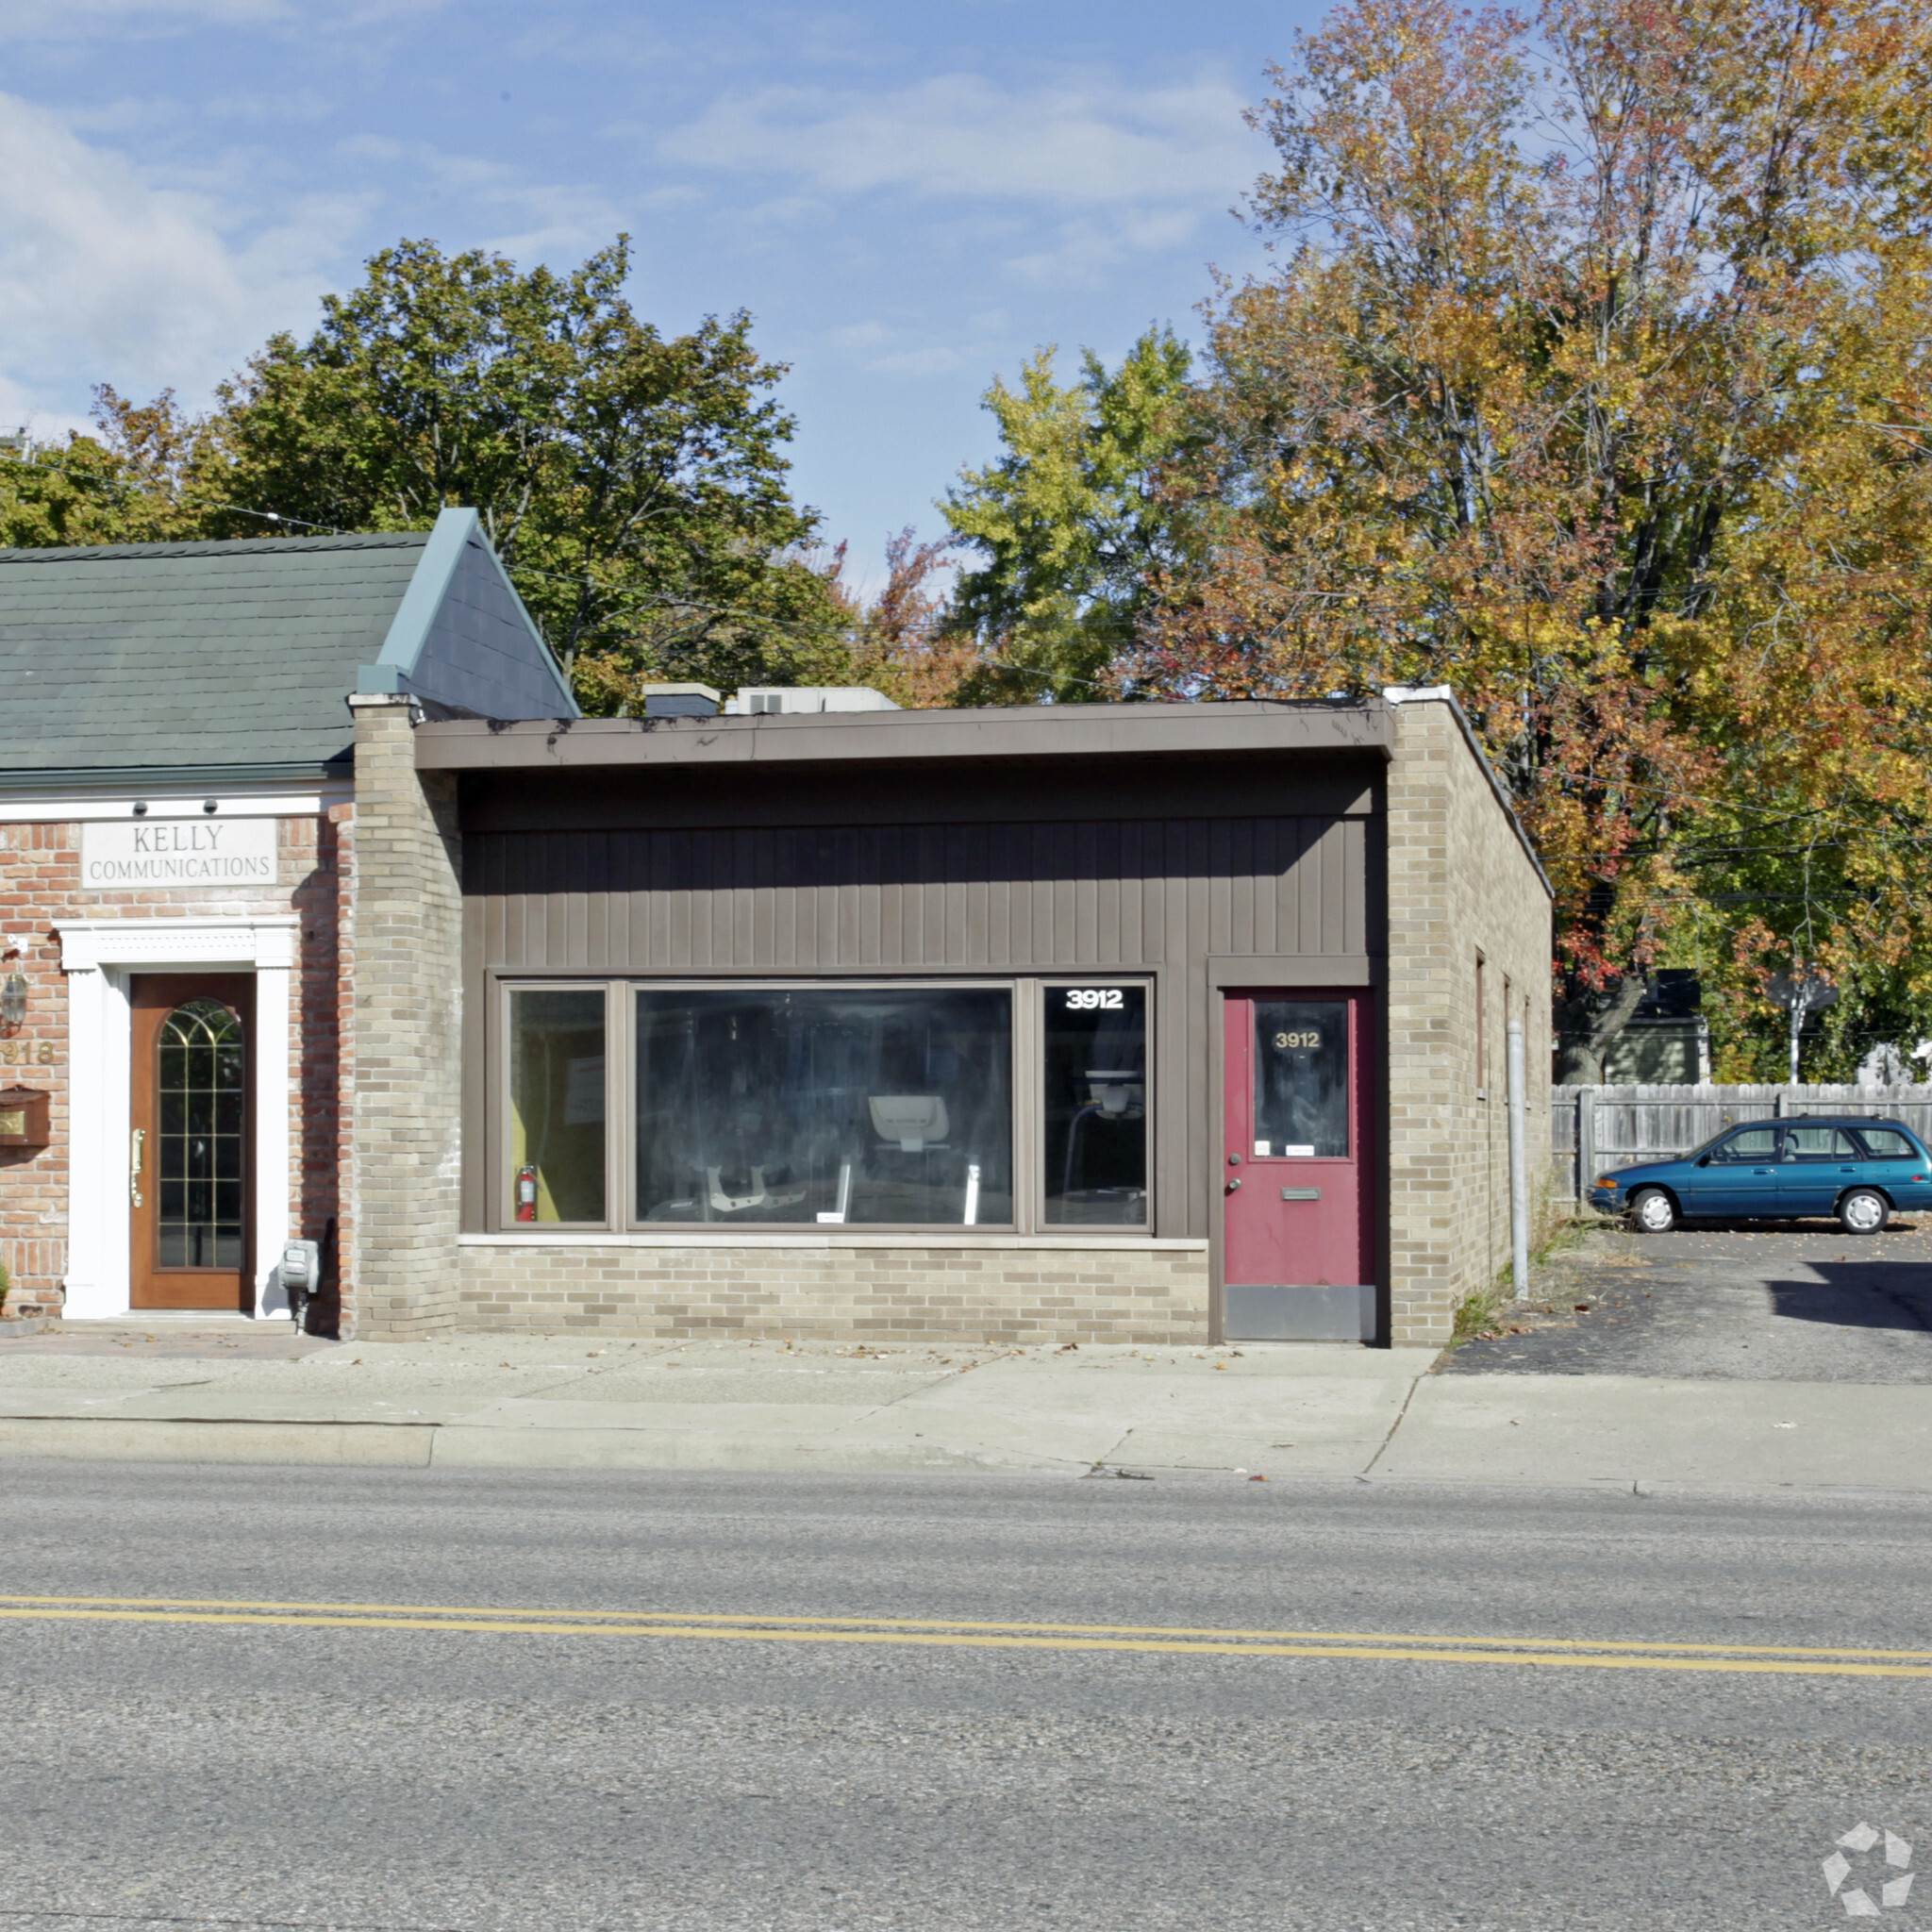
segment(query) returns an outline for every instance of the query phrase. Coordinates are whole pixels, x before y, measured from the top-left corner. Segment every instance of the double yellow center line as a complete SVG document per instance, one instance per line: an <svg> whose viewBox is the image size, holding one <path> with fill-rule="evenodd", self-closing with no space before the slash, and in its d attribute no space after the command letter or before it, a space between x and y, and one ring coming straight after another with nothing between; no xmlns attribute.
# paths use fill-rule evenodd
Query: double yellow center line
<svg viewBox="0 0 1932 1932"><path fill-rule="evenodd" d="M0 1619L243 1626L263 1625L507 1635L594 1636L772 1642L1132 1653L1237 1657L1280 1657L1361 1660L1848 1676L1932 1677L1932 1651L1755 1646L1579 1639L1457 1637L1274 1630L651 1611L558 1610L402 1605L328 1604L117 1597L0 1596Z"/></svg>

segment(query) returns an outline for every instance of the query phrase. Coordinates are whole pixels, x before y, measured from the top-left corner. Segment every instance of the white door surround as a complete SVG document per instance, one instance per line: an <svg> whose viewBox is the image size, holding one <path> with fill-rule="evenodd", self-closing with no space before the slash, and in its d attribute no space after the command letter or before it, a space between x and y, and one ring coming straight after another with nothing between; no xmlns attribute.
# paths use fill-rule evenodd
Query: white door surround
<svg viewBox="0 0 1932 1932"><path fill-rule="evenodd" d="M289 1313L275 1266L288 1235L291 1188L290 1064L296 915L195 917L60 921L61 964L68 980L70 1081L69 1176L69 1252L64 1315L78 1319L126 1316L130 1311L131 976L138 972L248 971L255 974L253 1191L255 1302L257 1317Z"/></svg>

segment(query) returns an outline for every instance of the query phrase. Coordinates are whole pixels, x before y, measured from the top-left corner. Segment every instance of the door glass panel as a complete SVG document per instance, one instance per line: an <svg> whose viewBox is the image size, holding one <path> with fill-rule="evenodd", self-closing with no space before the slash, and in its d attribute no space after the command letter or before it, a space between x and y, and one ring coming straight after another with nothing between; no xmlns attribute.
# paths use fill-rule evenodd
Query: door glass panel
<svg viewBox="0 0 1932 1932"><path fill-rule="evenodd" d="M1146 1051L1146 991L1144 987L1053 987L1044 989L1044 1214L1048 1225L1144 1225L1147 1201Z"/></svg>
<svg viewBox="0 0 1932 1932"><path fill-rule="evenodd" d="M1254 1082L1254 1154L1257 1157L1346 1158L1350 1151L1349 1133L1347 1004L1341 1001L1258 999L1254 1002L1255 1023Z"/></svg>
<svg viewBox="0 0 1932 1932"><path fill-rule="evenodd" d="M1801 1162L1840 1162L1857 1158L1857 1152L1848 1135L1838 1129L1829 1127L1788 1126L1785 1131L1785 1157L1787 1160Z"/></svg>
<svg viewBox="0 0 1932 1932"><path fill-rule="evenodd" d="M1003 1224L1011 1224L1011 994L1008 989L749 989L637 991L637 1216L648 1222Z"/></svg>
<svg viewBox="0 0 1932 1932"><path fill-rule="evenodd" d="M1776 1158L1778 1129L1773 1125L1742 1129L1714 1149L1710 1158L1713 1163L1726 1164L1742 1163L1746 1164L1770 1162Z"/></svg>
<svg viewBox="0 0 1932 1932"><path fill-rule="evenodd" d="M606 1077L605 995L601 987L591 990L516 990L510 993L510 1066L509 1152L514 1219L519 1222L604 1222L606 1218Z"/></svg>
<svg viewBox="0 0 1932 1932"><path fill-rule="evenodd" d="M240 1268L242 1263L245 1100L244 1042L240 1020L219 1001L203 998L189 1001L164 1018L157 1037L157 1265L161 1268Z"/></svg>

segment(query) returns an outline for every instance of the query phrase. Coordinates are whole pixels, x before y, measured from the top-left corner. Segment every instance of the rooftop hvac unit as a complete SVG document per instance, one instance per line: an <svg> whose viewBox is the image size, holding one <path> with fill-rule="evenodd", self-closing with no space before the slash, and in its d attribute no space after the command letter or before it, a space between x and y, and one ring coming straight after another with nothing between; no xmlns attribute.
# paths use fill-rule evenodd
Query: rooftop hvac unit
<svg viewBox="0 0 1932 1932"><path fill-rule="evenodd" d="M900 708L880 691L868 687L743 687L724 708L727 715L798 714L873 711Z"/></svg>

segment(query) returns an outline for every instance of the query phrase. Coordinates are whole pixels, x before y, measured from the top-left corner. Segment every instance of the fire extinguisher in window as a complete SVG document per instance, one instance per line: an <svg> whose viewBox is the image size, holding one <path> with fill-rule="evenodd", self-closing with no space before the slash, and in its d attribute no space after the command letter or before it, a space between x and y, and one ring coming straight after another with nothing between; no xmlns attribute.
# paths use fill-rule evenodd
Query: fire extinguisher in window
<svg viewBox="0 0 1932 1932"><path fill-rule="evenodd" d="M534 1223L537 1219L537 1172L534 1164L525 1164L519 1170L516 1185L516 1199L515 1219L521 1223Z"/></svg>

